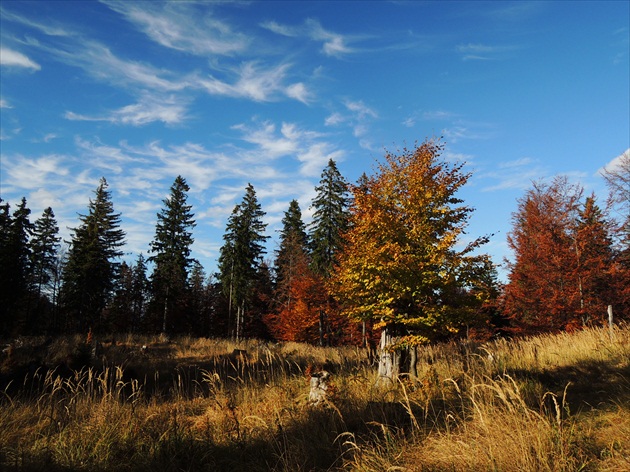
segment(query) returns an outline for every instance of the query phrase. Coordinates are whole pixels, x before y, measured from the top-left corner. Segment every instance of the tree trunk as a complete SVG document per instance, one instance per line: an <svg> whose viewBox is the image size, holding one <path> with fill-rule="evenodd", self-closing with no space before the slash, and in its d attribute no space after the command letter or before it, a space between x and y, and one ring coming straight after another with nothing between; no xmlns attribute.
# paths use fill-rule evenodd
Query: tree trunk
<svg viewBox="0 0 630 472"><path fill-rule="evenodd" d="M412 379L416 379L417 377L417 347L412 345L409 349L409 374Z"/></svg>
<svg viewBox="0 0 630 472"><path fill-rule="evenodd" d="M378 370L379 378L379 382L391 383L395 381L400 373L400 368L401 352L398 350L392 350L391 347L394 343L396 339L393 326L387 325L382 329L379 350L379 366Z"/></svg>

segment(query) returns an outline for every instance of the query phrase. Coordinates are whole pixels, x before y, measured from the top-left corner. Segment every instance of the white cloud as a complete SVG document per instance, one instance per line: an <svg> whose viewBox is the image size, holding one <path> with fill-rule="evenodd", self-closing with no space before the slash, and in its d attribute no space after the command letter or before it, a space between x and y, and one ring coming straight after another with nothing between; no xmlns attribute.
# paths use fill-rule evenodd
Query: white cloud
<svg viewBox="0 0 630 472"><path fill-rule="evenodd" d="M351 101L349 100L345 102L346 108L350 111L354 112L360 120L367 118L377 118L377 113L373 110L367 106L361 101Z"/></svg>
<svg viewBox="0 0 630 472"><path fill-rule="evenodd" d="M0 8L0 13L3 21L11 21L23 24L31 28L36 29L49 36L68 36L72 34L67 28L57 25L49 17L46 24L40 23L11 12L5 9Z"/></svg>
<svg viewBox="0 0 630 472"><path fill-rule="evenodd" d="M185 2L172 2L163 4L155 2L132 2L104 1L111 9L121 14L129 21L134 24L152 40L165 47L198 55L216 54L229 55L246 50L251 40L242 33L234 32L229 24L212 16L212 9L199 10L194 4Z"/></svg>
<svg viewBox="0 0 630 472"><path fill-rule="evenodd" d="M626 164L630 161L630 148L621 154L613 159L604 166L598 170L597 174L601 175L607 172L613 172L621 170L622 166L622 160L625 160Z"/></svg>
<svg viewBox="0 0 630 472"><path fill-rule="evenodd" d="M242 64L234 73L236 80L231 84L211 76L196 80L194 85L200 87L210 94L228 96L239 98L246 98L260 102L271 101L280 94L303 101L305 96L300 96L299 92L305 92L305 88L301 86L287 88L284 84L290 64L282 64L266 68L254 61Z"/></svg>
<svg viewBox="0 0 630 472"><path fill-rule="evenodd" d="M184 121L186 117L186 105L184 99L172 96L168 97L161 97L144 94L141 98L138 103L126 106L114 111L107 115L102 117L81 115L68 110L64 115L66 119L78 121L105 121L117 124L127 124L135 126L139 126L158 121L171 125L180 123Z"/></svg>
<svg viewBox="0 0 630 472"><path fill-rule="evenodd" d="M0 50L0 65L8 67L17 67L35 70L41 70L41 66L23 54L14 50L2 47Z"/></svg>
<svg viewBox="0 0 630 472"><path fill-rule="evenodd" d="M496 181L496 183L483 187L481 191L488 192L511 189L525 190L531 187L532 182L548 176L548 170L544 167L540 165L538 160L530 158L521 158L515 160L499 163L494 171L480 172L475 176L480 179L490 179Z"/></svg>
<svg viewBox="0 0 630 472"><path fill-rule="evenodd" d="M312 101L312 95L303 82L299 82L291 85L286 88L286 95L290 98L292 98L304 103L307 104Z"/></svg>
<svg viewBox="0 0 630 472"><path fill-rule="evenodd" d="M13 108L9 103L8 101L3 98L0 98L0 109L8 109Z"/></svg>
<svg viewBox="0 0 630 472"><path fill-rule="evenodd" d="M517 49L513 46L493 46L477 43L470 43L457 46L456 51L462 54L462 58L464 61L473 60L492 60L503 59L506 53L515 49Z"/></svg>
<svg viewBox="0 0 630 472"><path fill-rule="evenodd" d="M339 113L335 112L328 116L325 120L325 125L328 126L335 126L340 124L347 120L346 119L345 117Z"/></svg>
<svg viewBox="0 0 630 472"><path fill-rule="evenodd" d="M292 37L305 37L313 41L322 43L322 51L326 56L341 57L356 52L356 50L348 46L349 38L341 34L332 32L323 28L319 21L312 19L307 19L303 25L294 27L280 24L274 21L263 22L260 26L270 31L283 36Z"/></svg>
<svg viewBox="0 0 630 472"><path fill-rule="evenodd" d="M13 186L25 189L36 189L50 185L51 181L63 178L69 175L69 169L66 156L52 154L43 156L38 158L30 158L19 155L15 156L7 156L3 159L3 163L8 176Z"/></svg>

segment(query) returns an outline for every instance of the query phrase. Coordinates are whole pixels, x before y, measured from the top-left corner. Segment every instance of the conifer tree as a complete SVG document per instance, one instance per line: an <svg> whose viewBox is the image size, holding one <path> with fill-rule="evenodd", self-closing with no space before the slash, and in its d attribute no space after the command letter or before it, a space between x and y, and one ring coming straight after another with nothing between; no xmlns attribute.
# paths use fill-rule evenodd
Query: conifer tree
<svg viewBox="0 0 630 472"><path fill-rule="evenodd" d="M21 333L27 320L29 295L31 287L31 258L30 239L33 230L33 226L29 218L31 211L27 208L26 199L24 197L10 217L8 204L4 206L1 211L2 224L7 232L2 235L2 246L0 250L0 257L2 280L0 287L0 327L4 333L14 334L15 330Z"/></svg>
<svg viewBox="0 0 630 472"><path fill-rule="evenodd" d="M143 254L139 254L133 269L132 302L131 325L131 331L138 331L145 320L148 300L150 295L150 284L147 275L147 267Z"/></svg>
<svg viewBox="0 0 630 472"><path fill-rule="evenodd" d="M342 235L348 228L350 215L349 210L350 201L348 184L340 173L334 160L330 159L327 166L322 173L319 185L315 187L317 194L312 203L313 212L313 220L309 227L309 234L311 249L312 264L316 272L321 275L327 276L336 263L336 256L341 249L343 240Z"/></svg>
<svg viewBox="0 0 630 472"><path fill-rule="evenodd" d="M58 236L59 230L52 208L48 207L44 211L41 217L36 220L34 224L31 245L32 288L35 301L34 311L29 317L28 325L33 326L41 324L45 326L39 326L39 330L51 327L51 320L44 320L46 306L50 308L56 297L54 283L57 277L59 244L62 239ZM33 320L39 320L38 324Z"/></svg>
<svg viewBox="0 0 630 472"><path fill-rule="evenodd" d="M101 178L95 193L95 198L89 202L87 215L80 215L79 219L81 224L73 230L67 262L63 270L63 282L60 297L66 319L67 328L81 332L86 332L91 328L96 330L101 328L103 311L113 294L121 264L116 260L124 254L120 248L124 245L125 232L120 228L121 214L115 212L106 178Z"/></svg>
<svg viewBox="0 0 630 472"><path fill-rule="evenodd" d="M171 187L169 197L163 201L164 207L157 215L156 233L149 249L153 255L147 259L155 264L152 278L153 310L160 321L161 331L165 333L177 330L188 329L182 319L187 293L188 272L194 260L191 256L191 247L193 243L192 230L196 224L193 218L192 206L187 203L187 193L190 189L183 176L178 176Z"/></svg>
<svg viewBox="0 0 630 472"><path fill-rule="evenodd" d="M252 290L256 281L259 268L263 261L263 256L266 252L264 245L268 237L263 234L267 225L262 220L265 214L257 199L254 187L248 183L243 201L236 206L228 220L225 233L223 238L225 242L220 251L219 264L219 278L225 295L228 299L228 325L231 335L237 339L242 338L246 312L253 295ZM233 310L235 314L234 324L231 321Z"/></svg>
<svg viewBox="0 0 630 472"><path fill-rule="evenodd" d="M275 268L276 276L276 284L278 288L278 294L281 294L286 287L291 283L296 258L308 254L308 242L300 208L297 200L292 200L282 220L283 227L280 231L279 248L276 252ZM280 295L278 302L283 303L282 296Z"/></svg>

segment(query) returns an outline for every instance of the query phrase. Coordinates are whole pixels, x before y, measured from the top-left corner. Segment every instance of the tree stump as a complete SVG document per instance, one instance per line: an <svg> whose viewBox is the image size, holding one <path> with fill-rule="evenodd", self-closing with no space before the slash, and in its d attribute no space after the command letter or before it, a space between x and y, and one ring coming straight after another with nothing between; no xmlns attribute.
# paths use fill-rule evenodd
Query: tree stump
<svg viewBox="0 0 630 472"><path fill-rule="evenodd" d="M318 405L321 403L326 401L329 388L329 380L332 375L328 372L323 370L312 374L310 380L310 384L309 403L313 405Z"/></svg>

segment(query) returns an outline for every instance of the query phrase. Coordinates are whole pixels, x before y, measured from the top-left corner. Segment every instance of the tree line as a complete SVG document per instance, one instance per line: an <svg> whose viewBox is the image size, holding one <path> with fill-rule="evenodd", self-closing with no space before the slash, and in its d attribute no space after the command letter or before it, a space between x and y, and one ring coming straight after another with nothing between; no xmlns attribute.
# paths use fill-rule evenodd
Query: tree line
<svg viewBox="0 0 630 472"><path fill-rule="evenodd" d="M629 169L627 153L618 169L605 175L611 193L603 209L594 195L584 196L583 188L559 177L550 183L536 182L518 202L507 241L515 256L508 264L508 282L499 284L496 266L482 248L493 235L482 235L464 245L462 240L473 209L456 195L472 175L442 157L443 143L432 139L412 148L386 154L372 175L363 175L354 185L347 182L332 159L324 169L312 204L313 220L305 225L299 203L293 199L284 214L277 249L268 256L265 214L250 183L246 186L242 201L235 206L227 221L216 274L208 275L191 253L195 223L192 206L186 201L189 187L183 176L176 177L157 217L155 233L146 253L131 263L122 260L125 235L106 180L102 178L66 245L62 244L53 209L47 208L33 224L25 197L12 212L8 203L0 201L0 331L4 335L99 331L103 332L184 333L201 336L290 340L322 344L364 343L380 338L391 352L406 353L414 345L461 336L522 333L576 329L587 324L603 322L607 305L613 305L619 319L630 314ZM391 355L389 369L405 361L399 355Z"/></svg>

